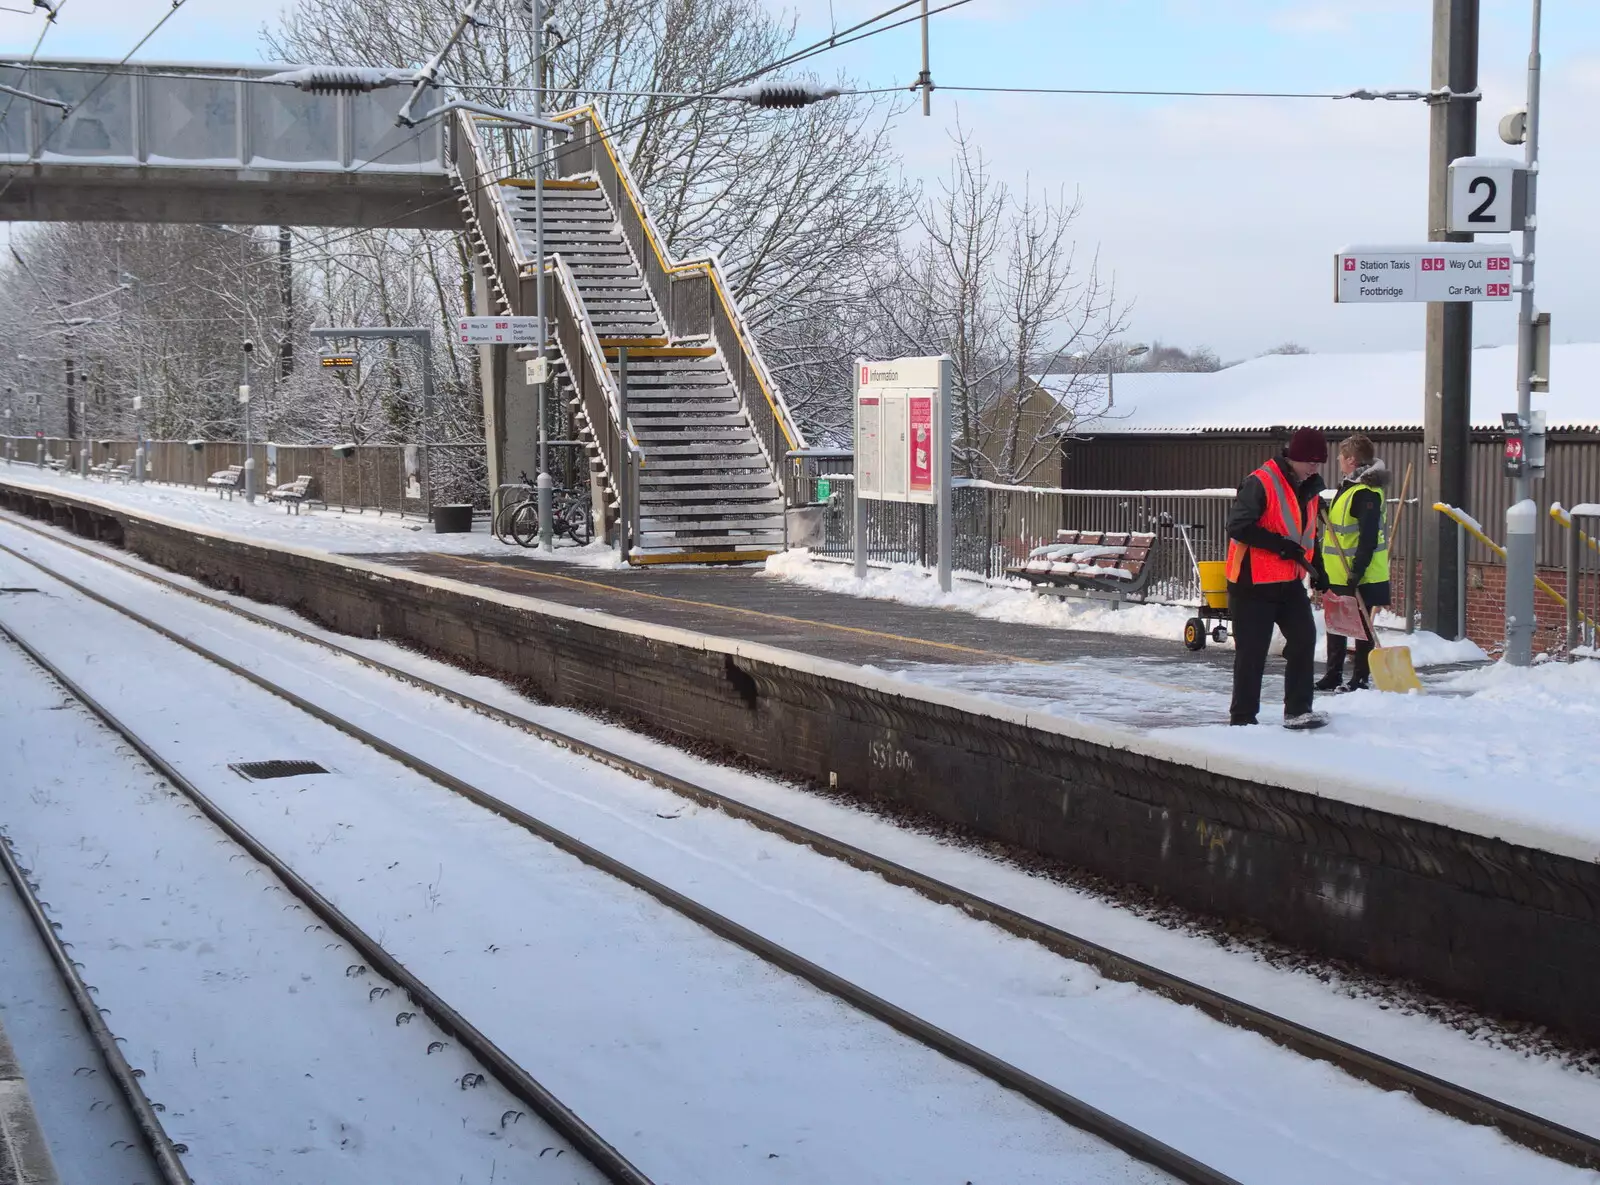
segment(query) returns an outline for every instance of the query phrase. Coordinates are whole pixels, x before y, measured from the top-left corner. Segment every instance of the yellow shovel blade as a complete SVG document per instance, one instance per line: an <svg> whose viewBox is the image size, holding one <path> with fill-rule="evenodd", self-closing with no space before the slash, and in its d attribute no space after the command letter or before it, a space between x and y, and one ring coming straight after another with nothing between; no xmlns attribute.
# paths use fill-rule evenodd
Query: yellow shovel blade
<svg viewBox="0 0 1600 1185"><path fill-rule="evenodd" d="M1381 691L1405 694L1414 691L1420 692L1422 688L1414 669L1410 649L1404 646L1374 648L1370 655L1370 667L1374 686Z"/></svg>

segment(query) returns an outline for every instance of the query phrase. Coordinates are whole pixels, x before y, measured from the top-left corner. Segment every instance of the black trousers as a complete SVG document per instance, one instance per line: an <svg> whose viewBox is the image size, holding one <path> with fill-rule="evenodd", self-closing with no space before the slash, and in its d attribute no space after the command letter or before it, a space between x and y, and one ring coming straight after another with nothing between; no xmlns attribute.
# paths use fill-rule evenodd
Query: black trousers
<svg viewBox="0 0 1600 1185"><path fill-rule="evenodd" d="M1309 597L1301 581L1263 585L1229 584L1229 603L1235 641L1234 673L1230 723L1238 725L1257 723L1262 683L1274 626L1285 636L1284 710L1286 718L1311 712L1314 698L1314 659L1316 627Z"/></svg>

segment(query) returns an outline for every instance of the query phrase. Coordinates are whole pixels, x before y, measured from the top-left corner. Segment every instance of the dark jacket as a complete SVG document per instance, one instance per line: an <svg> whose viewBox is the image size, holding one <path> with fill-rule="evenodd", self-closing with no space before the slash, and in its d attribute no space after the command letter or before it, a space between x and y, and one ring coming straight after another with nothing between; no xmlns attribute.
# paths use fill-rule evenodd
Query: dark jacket
<svg viewBox="0 0 1600 1185"><path fill-rule="evenodd" d="M1248 546L1276 552L1285 538L1259 524L1267 506L1267 493L1260 479L1253 473L1240 485L1230 511L1226 526L1228 538ZM1305 515L1316 516L1318 498L1325 487L1324 479L1316 472L1297 485L1294 473L1285 453L1269 462L1276 465L1283 476L1287 487L1294 490ZM1246 553L1237 586L1253 586L1249 554Z"/></svg>
<svg viewBox="0 0 1600 1185"><path fill-rule="evenodd" d="M1364 489L1353 495L1351 509L1359 524L1359 537L1355 552L1349 558L1351 586L1359 586L1378 544L1385 514L1386 498L1384 491L1390 483L1391 474L1382 458L1375 460L1364 469L1359 469L1340 483L1335 498L1356 484L1378 487L1374 490ZM1388 581L1362 587L1363 600L1370 606L1388 604L1390 599ZM1315 564L1320 586L1327 587L1323 550L1323 536L1319 529Z"/></svg>

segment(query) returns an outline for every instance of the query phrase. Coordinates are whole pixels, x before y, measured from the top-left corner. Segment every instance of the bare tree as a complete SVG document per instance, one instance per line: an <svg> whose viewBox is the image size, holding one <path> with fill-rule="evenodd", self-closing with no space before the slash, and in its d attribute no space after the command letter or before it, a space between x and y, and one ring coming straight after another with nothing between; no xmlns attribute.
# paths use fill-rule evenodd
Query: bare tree
<svg viewBox="0 0 1600 1185"><path fill-rule="evenodd" d="M880 355L949 353L953 360L954 465L958 474L1012 483L1035 482L1057 455L1059 436L1105 410L1106 392L1095 358L1124 327L1126 312L1095 256L1081 262L1070 234L1082 204L1064 192L1038 193L1026 185L1019 195L995 179L969 131L956 130L950 178L916 210L920 238L901 252L893 279L881 288L877 329Z"/></svg>

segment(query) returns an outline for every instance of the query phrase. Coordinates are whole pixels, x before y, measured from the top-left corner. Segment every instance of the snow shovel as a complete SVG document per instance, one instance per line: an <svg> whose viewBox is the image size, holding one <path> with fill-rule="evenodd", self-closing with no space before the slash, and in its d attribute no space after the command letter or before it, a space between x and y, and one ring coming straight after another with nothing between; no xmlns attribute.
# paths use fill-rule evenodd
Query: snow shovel
<svg viewBox="0 0 1600 1185"><path fill-rule="evenodd" d="M1359 586L1352 586L1352 594L1360 613L1362 622L1375 648L1369 655L1369 665L1373 684L1378 690L1403 694L1423 690L1415 672L1410 650L1405 646L1386 647L1382 645L1370 614L1360 594ZM1348 575L1350 571L1349 558L1337 533L1329 532Z"/></svg>

